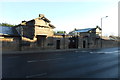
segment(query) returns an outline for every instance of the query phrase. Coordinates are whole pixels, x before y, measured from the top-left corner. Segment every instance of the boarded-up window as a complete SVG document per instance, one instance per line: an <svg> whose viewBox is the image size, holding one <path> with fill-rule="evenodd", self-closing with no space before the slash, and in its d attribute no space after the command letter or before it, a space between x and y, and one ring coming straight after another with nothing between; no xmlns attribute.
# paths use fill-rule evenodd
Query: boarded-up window
<svg viewBox="0 0 120 80"><path fill-rule="evenodd" d="M44 48L46 40L46 35L37 35L37 45L43 48Z"/></svg>

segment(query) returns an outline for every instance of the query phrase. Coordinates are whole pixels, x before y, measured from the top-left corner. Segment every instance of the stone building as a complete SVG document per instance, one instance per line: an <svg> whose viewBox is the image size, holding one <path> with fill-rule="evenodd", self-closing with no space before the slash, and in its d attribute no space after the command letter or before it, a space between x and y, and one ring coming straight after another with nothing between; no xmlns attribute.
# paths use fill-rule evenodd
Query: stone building
<svg viewBox="0 0 120 80"><path fill-rule="evenodd" d="M18 24L20 25L15 26L17 31L18 31L19 35L20 33L22 37L22 45L23 49L30 47L33 48L31 47L38 48L42 48L40 49L49 48L55 47L53 45L53 36L54 34L53 29L55 28L51 23L51 21L46 18L43 14L39 14L39 17L31 20L29 21L22 21L22 23Z"/></svg>
<svg viewBox="0 0 120 80"><path fill-rule="evenodd" d="M3 52L6 51L14 51L12 50L16 51L20 50L20 38L21 40L20 36L14 27L0 26L0 42L2 46L1 47ZM14 45L14 46L13 47L13 45Z"/></svg>
<svg viewBox="0 0 120 80"><path fill-rule="evenodd" d="M53 29L54 31L55 26L52 25L50 20L46 18L43 14L40 14L39 17L28 21L23 21L18 25L14 27L6 27L2 26L0 30L0 40L2 43L3 50L30 50L34 51L33 50L56 49L61 49L78 48L101 48L101 40L103 43L102 42L103 47L116 46L117 42L108 40L103 40L101 37L101 28L98 27L98 26L94 28L78 29L76 29L72 31L68 34L65 33L65 31L59 31L59 33L54 33ZM109 44L111 43L112 45Z"/></svg>
<svg viewBox="0 0 120 80"><path fill-rule="evenodd" d="M70 42L69 47L72 48L91 48L100 47L101 37L100 39L101 35L101 28L99 28L98 26L95 28L91 28L79 29L75 29L75 30L70 32L69 35L72 35L71 39L70 37Z"/></svg>

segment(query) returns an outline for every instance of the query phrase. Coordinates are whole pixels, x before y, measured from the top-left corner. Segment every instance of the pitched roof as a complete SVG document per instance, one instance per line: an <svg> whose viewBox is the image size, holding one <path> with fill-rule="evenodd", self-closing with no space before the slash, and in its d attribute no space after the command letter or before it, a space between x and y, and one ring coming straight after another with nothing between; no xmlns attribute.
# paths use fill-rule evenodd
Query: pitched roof
<svg viewBox="0 0 120 80"><path fill-rule="evenodd" d="M97 28L89 28L81 29L77 29L73 32L88 32L92 30L94 30L98 28L98 29L103 30L98 26L95 27Z"/></svg>
<svg viewBox="0 0 120 80"><path fill-rule="evenodd" d="M97 29L95 28L87 28L85 29L78 29L74 31L77 32L86 32L90 31L94 29Z"/></svg>
<svg viewBox="0 0 120 80"><path fill-rule="evenodd" d="M50 27L55 28L55 26L51 24L49 24Z"/></svg>
<svg viewBox="0 0 120 80"><path fill-rule="evenodd" d="M0 35L15 36L20 36L17 31L14 27L1 26L0 27Z"/></svg>

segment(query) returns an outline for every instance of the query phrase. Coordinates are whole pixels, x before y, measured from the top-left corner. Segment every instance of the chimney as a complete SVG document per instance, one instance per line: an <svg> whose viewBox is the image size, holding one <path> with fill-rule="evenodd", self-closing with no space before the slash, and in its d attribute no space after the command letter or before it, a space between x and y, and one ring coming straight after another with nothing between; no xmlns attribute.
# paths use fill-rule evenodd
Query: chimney
<svg viewBox="0 0 120 80"><path fill-rule="evenodd" d="M39 17L42 17L40 18L44 17L44 14L39 14Z"/></svg>
<svg viewBox="0 0 120 80"><path fill-rule="evenodd" d="M23 23L27 21L25 21L25 20L21 22Z"/></svg>

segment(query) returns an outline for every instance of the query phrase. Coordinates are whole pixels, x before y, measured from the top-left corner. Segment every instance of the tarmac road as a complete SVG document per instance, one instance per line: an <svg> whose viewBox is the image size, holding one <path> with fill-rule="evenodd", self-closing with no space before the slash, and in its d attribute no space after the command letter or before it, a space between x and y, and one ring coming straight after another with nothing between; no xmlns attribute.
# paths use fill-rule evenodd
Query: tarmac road
<svg viewBox="0 0 120 80"><path fill-rule="evenodd" d="M5 78L118 78L118 57L118 48L116 47L114 48L97 49L79 50L62 51L44 52L40 52L28 54L17 54L3 55L2 58L2 77Z"/></svg>

